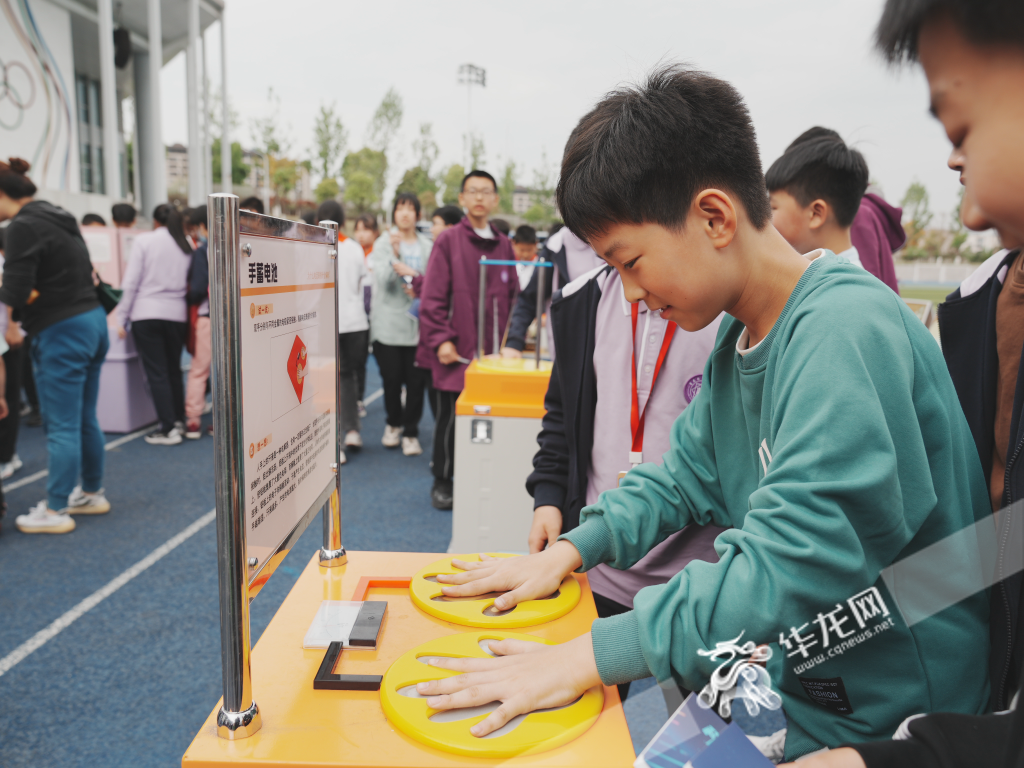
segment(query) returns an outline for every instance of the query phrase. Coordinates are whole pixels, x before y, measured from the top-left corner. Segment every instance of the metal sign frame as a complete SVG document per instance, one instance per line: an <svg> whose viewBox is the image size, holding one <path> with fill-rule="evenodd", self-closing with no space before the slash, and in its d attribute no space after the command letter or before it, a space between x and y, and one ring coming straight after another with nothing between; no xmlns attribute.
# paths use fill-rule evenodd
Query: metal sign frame
<svg viewBox="0 0 1024 768"><path fill-rule="evenodd" d="M318 556L323 567L341 566L348 560L341 539L340 478L338 471L341 447L340 386L336 387L333 479L262 566L248 559L246 548L246 513L244 477L245 447L242 418L241 301L240 257L242 235L276 238L327 245L334 263L335 363L339 360L338 313L337 223L325 221L319 227L239 210L239 197L219 192L208 197L213 414L215 465L215 487L223 691L223 701L217 717L218 736L228 739L241 739L256 733L262 724L258 706L253 698L250 663L251 648L249 604L280 562L318 512L323 512L323 545Z"/></svg>

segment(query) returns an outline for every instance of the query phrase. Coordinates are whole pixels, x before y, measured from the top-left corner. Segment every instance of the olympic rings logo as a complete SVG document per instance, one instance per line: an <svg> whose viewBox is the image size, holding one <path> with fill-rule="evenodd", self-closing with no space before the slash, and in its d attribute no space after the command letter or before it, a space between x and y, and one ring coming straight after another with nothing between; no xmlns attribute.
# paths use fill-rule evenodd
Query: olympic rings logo
<svg viewBox="0 0 1024 768"><path fill-rule="evenodd" d="M30 72L24 65L17 61L5 62L0 58L0 128L13 131L20 127L24 119L25 112L33 105L36 95L36 87ZM18 111L13 124L8 124L4 119L4 113L10 111L3 108L7 101Z"/></svg>

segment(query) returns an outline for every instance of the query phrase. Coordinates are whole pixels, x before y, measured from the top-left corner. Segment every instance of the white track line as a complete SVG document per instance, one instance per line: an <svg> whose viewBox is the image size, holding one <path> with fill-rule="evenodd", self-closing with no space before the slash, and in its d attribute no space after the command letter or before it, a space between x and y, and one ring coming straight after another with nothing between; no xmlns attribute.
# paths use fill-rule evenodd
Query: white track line
<svg viewBox="0 0 1024 768"><path fill-rule="evenodd" d="M366 398L363 402L364 407L370 404L383 396L383 389L381 388L374 392Z"/></svg>
<svg viewBox="0 0 1024 768"><path fill-rule="evenodd" d="M149 426L111 441L105 444L104 450L109 451L148 433L153 430L153 424ZM45 477L48 475L48 470L42 470L31 475L9 484L3 486L3 491L7 493L21 487L29 484Z"/></svg>
<svg viewBox="0 0 1024 768"><path fill-rule="evenodd" d="M149 568L215 519L216 511L211 510L147 555L104 586L83 600L6 656L0 660L0 677L69 626L75 621L126 584Z"/></svg>

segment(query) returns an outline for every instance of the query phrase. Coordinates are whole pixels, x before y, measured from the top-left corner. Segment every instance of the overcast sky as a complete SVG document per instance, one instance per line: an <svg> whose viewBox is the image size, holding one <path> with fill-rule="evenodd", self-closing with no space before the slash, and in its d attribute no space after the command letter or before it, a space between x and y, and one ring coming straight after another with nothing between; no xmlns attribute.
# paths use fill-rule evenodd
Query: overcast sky
<svg viewBox="0 0 1024 768"><path fill-rule="evenodd" d="M463 161L463 140L468 124L466 87L457 84L458 65L469 62L487 69L487 87L472 91L472 127L485 138L486 167L496 175L508 157L521 167L518 182L529 185L544 156L556 168L566 139L579 118L610 88L636 80L661 61L684 61L732 82L746 98L756 126L763 164L766 168L798 134L815 124L834 128L866 155L872 176L890 201L897 202L914 179L926 184L935 213L948 216L956 204L958 181L944 164L950 148L939 124L927 114L927 89L919 68L890 71L870 47L882 0L717 0L711 3L686 0L461 2L438 4L392 0L358 3L342 0L227 0L228 85L231 103L243 118L236 139L251 145L250 119L268 113L267 87L281 95L283 123L290 128L294 156L309 157L314 117L320 105L335 103L349 132L349 151L363 146L368 122L389 86L398 88L406 111L392 167L406 168L414 163L411 145L421 122L431 122L442 153L437 166ZM164 140L187 142L183 54L163 69ZM219 32L214 25L208 57L213 82L219 82Z"/></svg>

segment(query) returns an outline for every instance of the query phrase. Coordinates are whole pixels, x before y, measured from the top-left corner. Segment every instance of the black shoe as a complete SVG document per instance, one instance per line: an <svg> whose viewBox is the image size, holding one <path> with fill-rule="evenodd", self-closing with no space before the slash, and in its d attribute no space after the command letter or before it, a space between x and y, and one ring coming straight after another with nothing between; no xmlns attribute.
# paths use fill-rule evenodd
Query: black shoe
<svg viewBox="0 0 1024 768"><path fill-rule="evenodd" d="M42 418L39 411L32 411L21 423L26 426L31 427L37 427L42 426Z"/></svg>
<svg viewBox="0 0 1024 768"><path fill-rule="evenodd" d="M440 510L451 510L453 503L453 486L451 480L440 480L438 479L434 481L431 493L431 499L433 507Z"/></svg>

